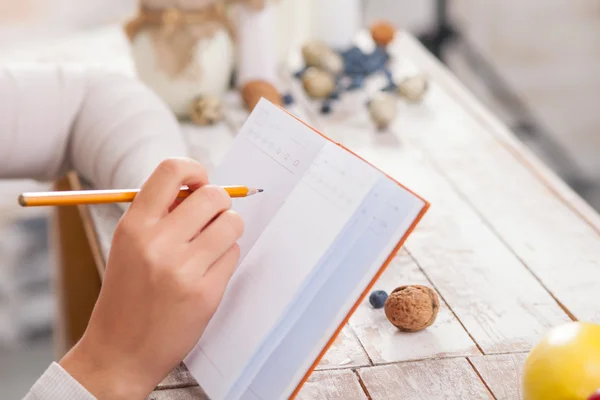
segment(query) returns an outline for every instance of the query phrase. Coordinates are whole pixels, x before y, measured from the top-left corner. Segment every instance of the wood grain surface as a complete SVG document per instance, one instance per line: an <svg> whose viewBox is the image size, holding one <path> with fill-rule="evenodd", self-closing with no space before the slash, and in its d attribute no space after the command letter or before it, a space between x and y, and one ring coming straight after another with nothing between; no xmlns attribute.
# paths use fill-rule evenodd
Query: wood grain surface
<svg viewBox="0 0 600 400"><path fill-rule="evenodd" d="M365 394L361 386L357 375L350 369L330 371L318 371L313 373L296 398L298 400L367 400L368 398Z"/></svg>
<svg viewBox="0 0 600 400"><path fill-rule="evenodd" d="M356 311L350 319L350 323L374 364L450 356L480 354L475 344L443 300L434 325L424 331L409 333L400 331L387 320L383 309L374 309L370 304L367 299ZM389 293L398 286L414 284L419 285L432 286L430 281L426 277L411 257L405 251L401 251L388 267L376 284L373 290L384 290Z"/></svg>
<svg viewBox="0 0 600 400"><path fill-rule="evenodd" d="M549 327L571 320L552 296L472 206L468 200L457 191L451 181L433 166L421 147L405 139L410 130L424 136L431 135L453 137L462 127L451 124L453 114L446 115L443 93L433 82L427 98L428 103L406 111L387 132L375 132L365 112L352 112L363 107L367 95L354 95L343 99L332 113L324 117L318 114L319 105L306 97L297 82L290 81L296 97L310 109L313 123L326 134L332 137L430 201L432 206L413 234L409 238L405 246L480 348L486 354L528 350ZM486 189L504 199L502 186ZM476 170L480 165L473 163L462 167ZM438 119L437 124L430 126L429 121Z"/></svg>
<svg viewBox="0 0 600 400"><path fill-rule="evenodd" d="M523 366L527 355L526 353L509 354L469 357L470 361L493 394L499 400L514 400L522 398L521 387L521 378Z"/></svg>
<svg viewBox="0 0 600 400"><path fill-rule="evenodd" d="M451 359L430 360L402 363L390 365L373 367L359 370L359 374L371 399L376 400L393 400L397 399L410 400L455 400L464 400L494 399L491 394L469 363L465 358L449 358Z"/></svg>

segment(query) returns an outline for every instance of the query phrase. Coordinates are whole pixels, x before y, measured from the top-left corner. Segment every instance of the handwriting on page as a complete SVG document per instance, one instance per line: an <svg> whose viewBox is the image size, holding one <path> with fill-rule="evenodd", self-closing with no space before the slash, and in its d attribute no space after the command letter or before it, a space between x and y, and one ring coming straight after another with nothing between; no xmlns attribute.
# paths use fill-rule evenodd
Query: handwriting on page
<svg viewBox="0 0 600 400"><path fill-rule="evenodd" d="M314 160L301 181L311 188L327 201L334 204L344 212L348 212L354 209L360 200L379 175L373 168L357 163L354 157L333 143L328 143Z"/></svg>
<svg viewBox="0 0 600 400"><path fill-rule="evenodd" d="M269 113L265 110L260 110L250 123L247 130L243 133L244 137L247 141L267 155L289 171L295 173L303 168L302 164L306 164L306 132L301 132L307 128L288 123L284 124L277 120L268 121Z"/></svg>
<svg viewBox="0 0 600 400"><path fill-rule="evenodd" d="M300 152L298 148L303 146L300 143L296 142L285 136L278 137L259 131L258 127L252 125L246 138L248 141L289 171L295 173L302 162Z"/></svg>
<svg viewBox="0 0 600 400"><path fill-rule="evenodd" d="M211 183L221 185L241 184L264 189L260 196L233 200L233 209L241 215L245 222L245 233L238 242L241 249L241 259L243 259L267 225L278 211L281 206L325 144L326 140L315 133L309 128L289 115L278 110L273 110L274 105L259 103L240 131L231 149L211 176Z"/></svg>

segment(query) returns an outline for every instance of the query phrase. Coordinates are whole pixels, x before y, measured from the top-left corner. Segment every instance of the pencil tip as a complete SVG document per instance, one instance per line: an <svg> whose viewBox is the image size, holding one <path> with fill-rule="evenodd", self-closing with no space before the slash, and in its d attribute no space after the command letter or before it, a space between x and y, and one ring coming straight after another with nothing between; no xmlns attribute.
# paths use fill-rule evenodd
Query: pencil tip
<svg viewBox="0 0 600 400"><path fill-rule="evenodd" d="M259 193L265 191L263 189L259 189L257 190Z"/></svg>

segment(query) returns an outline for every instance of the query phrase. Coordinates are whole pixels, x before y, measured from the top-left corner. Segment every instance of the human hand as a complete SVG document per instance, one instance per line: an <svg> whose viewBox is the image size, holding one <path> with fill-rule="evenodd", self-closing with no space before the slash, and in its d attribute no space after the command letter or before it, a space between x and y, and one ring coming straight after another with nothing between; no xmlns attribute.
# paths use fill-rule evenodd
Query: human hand
<svg viewBox="0 0 600 400"><path fill-rule="evenodd" d="M61 366L97 398L130 399L146 398L156 386L189 352L198 341L221 300L228 282L236 267L239 257L239 248L236 243L243 231L243 222L240 216L230 209L232 200L222 188L208 185L207 175L203 167L194 161L185 159L171 159L162 163L144 185L119 223L115 231L102 288L87 329L79 343L60 361ZM183 201L176 201L177 194L183 184L195 191Z"/></svg>

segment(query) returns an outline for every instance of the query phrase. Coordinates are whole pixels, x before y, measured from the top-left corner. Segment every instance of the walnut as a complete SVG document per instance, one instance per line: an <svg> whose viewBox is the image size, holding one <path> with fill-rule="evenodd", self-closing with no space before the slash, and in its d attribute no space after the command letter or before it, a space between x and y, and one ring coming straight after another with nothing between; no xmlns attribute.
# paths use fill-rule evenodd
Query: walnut
<svg viewBox="0 0 600 400"><path fill-rule="evenodd" d="M385 303L385 314L389 321L401 331L414 332L424 329L432 325L436 318L440 305L439 298L435 291L427 287L419 285L411 285L407 286L401 286L392 291Z"/></svg>
<svg viewBox="0 0 600 400"><path fill-rule="evenodd" d="M323 70L313 67L309 67L304 73L302 77L304 90L313 98L327 98L335 89L336 84L333 75Z"/></svg>

